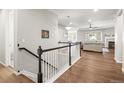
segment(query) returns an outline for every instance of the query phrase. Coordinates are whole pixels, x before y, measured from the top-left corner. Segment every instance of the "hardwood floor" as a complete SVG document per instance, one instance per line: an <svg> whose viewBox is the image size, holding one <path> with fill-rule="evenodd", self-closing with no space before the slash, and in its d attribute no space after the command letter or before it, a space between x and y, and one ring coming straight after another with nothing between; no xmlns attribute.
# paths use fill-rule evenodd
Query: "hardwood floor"
<svg viewBox="0 0 124 93"><path fill-rule="evenodd" d="M107 83L112 82L119 83L124 82L124 75L121 70L121 64L117 64L114 60L114 51L112 50L111 49L109 53L100 53L90 52L82 51L82 55L80 60L76 63L68 70L55 81L55 83L94 83L92 82L97 83L105 83L105 82Z"/></svg>
<svg viewBox="0 0 124 93"><path fill-rule="evenodd" d="M14 70L12 68L3 66L4 65L0 64L0 83L33 83L33 81L27 78L27 77L22 74L17 76L14 74Z"/></svg>

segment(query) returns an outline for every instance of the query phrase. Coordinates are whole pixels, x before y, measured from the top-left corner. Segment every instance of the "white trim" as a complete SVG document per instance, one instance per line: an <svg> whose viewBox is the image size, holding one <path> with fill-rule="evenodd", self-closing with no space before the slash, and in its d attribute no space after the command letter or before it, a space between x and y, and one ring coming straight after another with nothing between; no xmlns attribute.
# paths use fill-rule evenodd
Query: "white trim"
<svg viewBox="0 0 124 93"><path fill-rule="evenodd" d="M5 62L0 61L0 64L4 65L5 67L9 66L4 63Z"/></svg>
<svg viewBox="0 0 124 93"><path fill-rule="evenodd" d="M0 64L2 64L3 66L5 66L5 67L9 67L9 65L7 65L4 62L0 61ZM18 72L17 72L13 69L13 72L15 75L19 75ZM14 68L12 67L12 68ZM8 68L8 69L10 69Z"/></svg>
<svg viewBox="0 0 124 93"><path fill-rule="evenodd" d="M66 65L61 71L60 71L54 76L49 80L43 83L52 83L65 72L77 62L81 57L77 58L74 62L73 61L71 66ZM37 82L37 74L30 72L26 70L24 70L20 71L18 74L18 72L14 74L18 75L22 74L26 76L30 79L34 81L35 82Z"/></svg>
<svg viewBox="0 0 124 93"><path fill-rule="evenodd" d="M54 76L49 80L44 83L52 83L58 78L71 67L82 57L80 57L78 58L73 62L72 61L72 65L70 66L66 65L68 66L66 66Z"/></svg>
<svg viewBox="0 0 124 93"><path fill-rule="evenodd" d="M122 66L122 72L124 75L124 68Z"/></svg>
<svg viewBox="0 0 124 93"><path fill-rule="evenodd" d="M115 63L122 63L122 61L118 60L115 58L113 59L117 62Z"/></svg>
<svg viewBox="0 0 124 93"><path fill-rule="evenodd" d="M18 73L15 74L18 75L22 74L29 78L30 79L35 82L37 82L37 74L30 72L26 70L23 70Z"/></svg>

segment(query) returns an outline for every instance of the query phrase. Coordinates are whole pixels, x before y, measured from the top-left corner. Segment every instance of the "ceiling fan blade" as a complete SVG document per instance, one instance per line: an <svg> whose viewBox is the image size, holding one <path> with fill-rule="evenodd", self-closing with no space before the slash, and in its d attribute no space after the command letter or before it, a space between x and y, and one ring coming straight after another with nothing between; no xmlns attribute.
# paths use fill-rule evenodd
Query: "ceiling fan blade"
<svg viewBox="0 0 124 93"><path fill-rule="evenodd" d="M95 28L100 28L98 27L92 27Z"/></svg>

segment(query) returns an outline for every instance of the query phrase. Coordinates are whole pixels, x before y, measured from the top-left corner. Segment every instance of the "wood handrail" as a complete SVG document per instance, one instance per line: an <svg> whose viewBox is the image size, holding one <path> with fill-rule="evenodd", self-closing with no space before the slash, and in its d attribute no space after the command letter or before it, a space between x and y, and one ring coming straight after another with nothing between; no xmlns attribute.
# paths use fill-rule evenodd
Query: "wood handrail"
<svg viewBox="0 0 124 93"><path fill-rule="evenodd" d="M65 48L70 46L68 45L64 45L66 46L63 46L52 48L42 50L42 52L46 52L59 49ZM71 46L74 46L80 44L80 42L75 42L77 43L71 43L70 42ZM65 43L68 44L69 44L69 43Z"/></svg>
<svg viewBox="0 0 124 93"><path fill-rule="evenodd" d="M19 48L19 50L24 50L30 54L37 58L40 58L38 56L26 48L22 47L23 48ZM42 59L40 60L42 61L48 65L56 69L58 68L55 67L51 64Z"/></svg>

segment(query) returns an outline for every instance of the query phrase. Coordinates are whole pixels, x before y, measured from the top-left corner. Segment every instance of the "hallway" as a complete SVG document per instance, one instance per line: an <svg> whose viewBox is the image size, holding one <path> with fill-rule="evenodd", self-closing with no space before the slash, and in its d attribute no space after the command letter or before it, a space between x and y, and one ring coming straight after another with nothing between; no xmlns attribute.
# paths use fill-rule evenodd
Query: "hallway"
<svg viewBox="0 0 124 93"><path fill-rule="evenodd" d="M104 54L99 53L91 52L82 51L82 56L80 60L76 63L68 70L61 76L54 82L56 83L113 83L111 82L119 83L124 82L124 75L121 70L121 64L117 64L114 60L114 51L112 50L109 51L111 52L102 53Z"/></svg>

